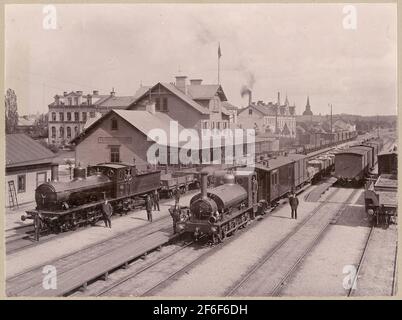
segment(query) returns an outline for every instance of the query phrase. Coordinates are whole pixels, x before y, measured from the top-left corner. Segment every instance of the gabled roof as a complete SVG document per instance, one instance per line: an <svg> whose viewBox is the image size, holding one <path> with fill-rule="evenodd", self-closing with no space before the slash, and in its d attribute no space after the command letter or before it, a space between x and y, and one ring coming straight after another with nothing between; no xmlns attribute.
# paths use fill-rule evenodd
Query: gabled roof
<svg viewBox="0 0 402 320"><path fill-rule="evenodd" d="M222 102L222 105L226 108L224 109L229 110L233 111L231 110L238 111L239 109L239 108L226 101Z"/></svg>
<svg viewBox="0 0 402 320"><path fill-rule="evenodd" d="M6 168L21 166L33 165L34 164L51 163L55 155L54 153L39 143L28 136L24 134L6 134Z"/></svg>
<svg viewBox="0 0 402 320"><path fill-rule="evenodd" d="M267 107L269 106L264 106L256 104L252 104L247 107L240 110L239 109L239 114L245 111L245 110L249 110L249 108L256 110L265 116L276 116L276 112L271 108Z"/></svg>
<svg viewBox="0 0 402 320"><path fill-rule="evenodd" d="M140 95L136 98L135 102L137 102L147 95L149 90L153 91L152 90L160 85L161 86L175 95L189 105L202 114L210 114L209 109L205 108L199 104L191 98L178 89L174 84L166 83L162 83L160 82L155 85L149 89L145 91Z"/></svg>
<svg viewBox="0 0 402 320"><path fill-rule="evenodd" d="M109 96L109 99L106 99L97 103L97 107L114 108L127 108L132 104L134 103L136 99L135 96Z"/></svg>
<svg viewBox="0 0 402 320"><path fill-rule="evenodd" d="M227 101L227 99L225 95L221 86L217 84L206 85L200 84L202 85L188 85L187 87L188 93L191 98L195 100L208 100L212 98L218 93L221 99L221 101Z"/></svg>
<svg viewBox="0 0 402 320"><path fill-rule="evenodd" d="M120 117L132 126L141 132L147 137L151 130L156 129L161 130L167 134L167 144L169 145L171 141L170 132L170 122L174 120L164 113L156 112L153 114L148 111L144 110L130 110L112 109L109 113L97 119L91 124L90 124L86 130L72 140L71 143L79 144L88 134L104 121L114 114ZM184 129L179 123L178 126L178 130L179 132ZM164 144L157 141L154 141L160 144Z"/></svg>

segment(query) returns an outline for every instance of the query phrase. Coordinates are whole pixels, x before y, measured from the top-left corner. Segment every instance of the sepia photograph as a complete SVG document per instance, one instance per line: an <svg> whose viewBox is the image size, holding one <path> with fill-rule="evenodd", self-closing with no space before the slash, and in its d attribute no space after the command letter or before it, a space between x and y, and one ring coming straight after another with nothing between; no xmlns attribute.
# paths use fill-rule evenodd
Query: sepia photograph
<svg viewBox="0 0 402 320"><path fill-rule="evenodd" d="M397 3L282 3L138 3L4 4L4 154L4 285L6 298L163 298L174 299L273 298L391 298L398 295L398 177L398 82ZM224 307L205 306L204 314L243 314L245 306L230 304ZM152 313L184 316L195 311L160 305Z"/></svg>

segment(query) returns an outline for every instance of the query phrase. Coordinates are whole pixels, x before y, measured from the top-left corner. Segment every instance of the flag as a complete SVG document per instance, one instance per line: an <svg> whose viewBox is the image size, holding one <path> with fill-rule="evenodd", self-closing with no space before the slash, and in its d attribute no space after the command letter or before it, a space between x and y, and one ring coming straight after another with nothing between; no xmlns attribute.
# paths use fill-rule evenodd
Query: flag
<svg viewBox="0 0 402 320"><path fill-rule="evenodd" d="M222 54L221 53L220 43L219 42L218 53L218 58L221 58Z"/></svg>

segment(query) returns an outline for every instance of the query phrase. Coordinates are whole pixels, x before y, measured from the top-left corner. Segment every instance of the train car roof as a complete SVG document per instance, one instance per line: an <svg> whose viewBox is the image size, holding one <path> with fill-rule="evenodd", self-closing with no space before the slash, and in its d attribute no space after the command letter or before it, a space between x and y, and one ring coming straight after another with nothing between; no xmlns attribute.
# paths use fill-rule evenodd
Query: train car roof
<svg viewBox="0 0 402 320"><path fill-rule="evenodd" d="M372 150L372 147L368 146L358 145L359 146L354 146L350 149L354 150L352 149L362 150L366 150L364 151L368 150Z"/></svg>
<svg viewBox="0 0 402 320"><path fill-rule="evenodd" d="M256 163L254 168L266 171L269 171L274 170L281 167L289 164L293 162L295 160L290 159L289 157L279 156L275 158L273 158L267 159L268 163L268 166L266 166L261 163Z"/></svg>
<svg viewBox="0 0 402 320"><path fill-rule="evenodd" d="M352 148L354 149L349 148L351 149L345 149L347 150L340 151L335 154L337 157L337 155L352 154L358 155L362 156L366 154L367 152L366 150L358 149Z"/></svg>
<svg viewBox="0 0 402 320"><path fill-rule="evenodd" d="M383 174L381 175L380 175L376 183L375 182L375 187L386 188L394 189L397 190L398 183L397 176L392 174Z"/></svg>
<svg viewBox="0 0 402 320"><path fill-rule="evenodd" d="M126 168L131 166L133 166L128 164L122 163L102 163L95 165L97 166L101 166L115 169Z"/></svg>

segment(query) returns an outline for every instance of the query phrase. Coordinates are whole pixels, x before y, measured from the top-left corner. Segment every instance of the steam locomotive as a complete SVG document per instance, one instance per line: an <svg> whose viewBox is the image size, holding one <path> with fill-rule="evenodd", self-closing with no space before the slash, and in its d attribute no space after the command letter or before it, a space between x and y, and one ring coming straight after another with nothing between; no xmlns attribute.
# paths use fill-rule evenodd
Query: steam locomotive
<svg viewBox="0 0 402 320"><path fill-rule="evenodd" d="M72 181L66 182L53 181L44 183L38 186L35 191L36 209L27 211L20 219L33 219L36 231L49 230L56 233L73 229L81 225L94 224L102 217L102 205L106 199L112 205L113 211L130 211L142 197L155 191L160 187L160 171L151 171L143 173L138 172L135 166L122 163L103 163L88 168L88 172L83 168L74 168L74 177Z"/></svg>
<svg viewBox="0 0 402 320"><path fill-rule="evenodd" d="M208 180L208 172L204 171L201 174L201 192L191 198L189 207L184 207L180 209L180 219L176 224L176 230L180 233L192 233L197 240L203 233L212 236L213 242L220 242L240 228L244 227L254 216L257 210L257 187L256 173L253 171L237 171L232 173L227 172L218 179L215 179L215 186L207 190Z"/></svg>

